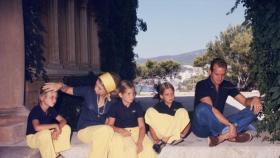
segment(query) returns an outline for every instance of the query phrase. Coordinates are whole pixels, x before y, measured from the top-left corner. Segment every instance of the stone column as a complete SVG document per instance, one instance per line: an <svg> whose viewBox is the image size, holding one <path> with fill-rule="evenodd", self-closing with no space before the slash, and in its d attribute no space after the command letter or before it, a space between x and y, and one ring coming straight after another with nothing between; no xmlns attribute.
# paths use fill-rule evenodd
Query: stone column
<svg viewBox="0 0 280 158"><path fill-rule="evenodd" d="M81 1L80 12L80 46L81 62L81 66L84 67L88 67L89 61L88 43L88 31L87 24L88 26L87 19L87 0L83 0Z"/></svg>
<svg viewBox="0 0 280 158"><path fill-rule="evenodd" d="M56 0L50 0L49 3L49 17L48 15L49 21L49 28L48 33L49 37L48 41L49 43L48 56L48 66L55 67L61 67L61 63L59 53L59 43L58 24L58 1Z"/></svg>
<svg viewBox="0 0 280 158"><path fill-rule="evenodd" d="M66 46L67 44L66 53L68 58L67 59L67 65L73 67L71 66L75 66L76 62L75 47L75 7L75 1L73 0L67 0L66 3Z"/></svg>
<svg viewBox="0 0 280 158"><path fill-rule="evenodd" d="M100 69L100 55L98 35L98 27L95 21L95 19L94 15L91 15L89 19L90 19L89 24L90 22L90 49L91 65L93 69L99 71Z"/></svg>
<svg viewBox="0 0 280 158"><path fill-rule="evenodd" d="M25 133L25 127L26 117L27 113L23 105L24 99L24 30L23 23L22 4L22 0L0 0L0 73L1 71L0 83L0 144L12 144L20 141L24 139Z"/></svg>

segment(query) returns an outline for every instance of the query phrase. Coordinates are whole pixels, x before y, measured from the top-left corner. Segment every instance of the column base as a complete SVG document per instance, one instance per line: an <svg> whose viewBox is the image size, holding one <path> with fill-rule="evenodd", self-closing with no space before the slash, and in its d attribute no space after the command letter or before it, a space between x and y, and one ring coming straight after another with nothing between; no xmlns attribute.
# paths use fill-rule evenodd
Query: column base
<svg viewBox="0 0 280 158"><path fill-rule="evenodd" d="M26 129L27 119L29 111L24 108L26 107L15 107L17 108L1 109L0 110L0 144L3 145L10 145L15 144L24 140L26 132Z"/></svg>

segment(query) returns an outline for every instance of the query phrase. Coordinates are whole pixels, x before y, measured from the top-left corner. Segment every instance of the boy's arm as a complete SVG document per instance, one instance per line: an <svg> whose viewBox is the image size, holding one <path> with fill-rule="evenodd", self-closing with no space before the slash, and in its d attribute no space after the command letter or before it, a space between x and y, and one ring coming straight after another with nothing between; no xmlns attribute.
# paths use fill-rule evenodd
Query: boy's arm
<svg viewBox="0 0 280 158"><path fill-rule="evenodd" d="M65 118L60 115L57 115L56 120L57 120L59 124L58 124L60 129L64 128L63 127L67 122Z"/></svg>
<svg viewBox="0 0 280 158"><path fill-rule="evenodd" d="M35 128L35 131L39 132L40 131L48 129L55 129L59 131L60 131L60 129L58 125L58 124L53 123L55 124L40 124L39 120L38 119L34 119L33 121L32 119L32 123L34 130Z"/></svg>

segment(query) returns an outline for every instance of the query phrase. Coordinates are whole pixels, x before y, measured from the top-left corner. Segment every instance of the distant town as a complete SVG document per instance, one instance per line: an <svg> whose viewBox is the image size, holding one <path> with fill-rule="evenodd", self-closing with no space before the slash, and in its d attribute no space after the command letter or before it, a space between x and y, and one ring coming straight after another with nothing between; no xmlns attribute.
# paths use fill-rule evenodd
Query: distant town
<svg viewBox="0 0 280 158"><path fill-rule="evenodd" d="M168 76L163 78L156 76L142 79L138 79L136 82L136 90L138 95L151 95L156 93L156 89L155 87L158 83L166 81L172 83L175 88L177 93L182 92L189 92L194 91L195 86L197 81L207 77L208 76L207 69L206 67L195 67L193 66L193 62L195 58L204 54L206 50L203 49L190 52L177 55L159 56L160 57L148 58L141 58L137 60L137 64L139 65L144 64L148 61L154 61L159 62L166 61L170 60L180 64L180 68L176 74L172 76Z"/></svg>

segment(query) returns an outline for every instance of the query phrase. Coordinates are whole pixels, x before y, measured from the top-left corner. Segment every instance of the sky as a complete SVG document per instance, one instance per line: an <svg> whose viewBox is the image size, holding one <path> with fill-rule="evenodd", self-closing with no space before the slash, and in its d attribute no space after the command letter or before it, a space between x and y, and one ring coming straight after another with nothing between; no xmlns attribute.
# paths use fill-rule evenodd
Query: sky
<svg viewBox="0 0 280 158"><path fill-rule="evenodd" d="M232 26L240 24L244 21L244 8L241 4L230 16L225 14L234 6L235 0L138 0L139 6L137 12L138 17L144 20L147 24L147 32L140 31L136 38L138 42L134 50L140 58L146 58L164 55L172 55L184 53L200 49L205 49L207 44L211 41L215 40L217 36L219 36L220 32L225 31L230 25Z"/></svg>

